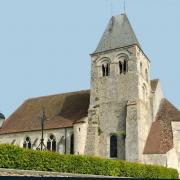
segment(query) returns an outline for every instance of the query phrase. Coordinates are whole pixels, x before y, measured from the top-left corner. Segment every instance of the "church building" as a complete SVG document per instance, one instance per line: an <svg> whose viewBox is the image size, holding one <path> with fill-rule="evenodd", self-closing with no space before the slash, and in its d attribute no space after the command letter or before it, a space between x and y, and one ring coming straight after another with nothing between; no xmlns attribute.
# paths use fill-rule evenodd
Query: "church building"
<svg viewBox="0 0 180 180"><path fill-rule="evenodd" d="M89 90L39 97L26 100L10 117L2 121L0 131L0 144L6 143L17 145L21 147L37 150L41 141L41 120L43 110L44 124L44 144L43 148L63 154L76 154L98 156L106 158L126 160L133 162L141 162L147 164L156 164L168 167L172 167L179 170L180 160L180 111L164 97L159 78L150 80L150 71L151 63L141 47L126 14L122 14L111 18L104 32L96 49L91 55L91 85Z"/></svg>

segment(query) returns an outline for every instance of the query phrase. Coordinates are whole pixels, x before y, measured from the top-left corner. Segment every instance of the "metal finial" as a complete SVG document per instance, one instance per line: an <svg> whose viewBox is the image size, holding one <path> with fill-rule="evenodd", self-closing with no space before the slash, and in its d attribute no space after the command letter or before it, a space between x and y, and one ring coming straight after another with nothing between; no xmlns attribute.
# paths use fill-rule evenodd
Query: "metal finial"
<svg viewBox="0 0 180 180"><path fill-rule="evenodd" d="M126 0L124 0L124 13L126 13Z"/></svg>

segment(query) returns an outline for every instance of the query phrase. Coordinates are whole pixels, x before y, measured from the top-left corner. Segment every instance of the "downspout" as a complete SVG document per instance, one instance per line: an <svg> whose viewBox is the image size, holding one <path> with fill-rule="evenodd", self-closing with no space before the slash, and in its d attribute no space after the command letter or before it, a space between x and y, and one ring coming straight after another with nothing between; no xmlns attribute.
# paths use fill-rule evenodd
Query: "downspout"
<svg viewBox="0 0 180 180"><path fill-rule="evenodd" d="M64 141L65 145L64 143L65 147L65 155L66 153L66 142L67 132L67 128L65 128L65 143Z"/></svg>

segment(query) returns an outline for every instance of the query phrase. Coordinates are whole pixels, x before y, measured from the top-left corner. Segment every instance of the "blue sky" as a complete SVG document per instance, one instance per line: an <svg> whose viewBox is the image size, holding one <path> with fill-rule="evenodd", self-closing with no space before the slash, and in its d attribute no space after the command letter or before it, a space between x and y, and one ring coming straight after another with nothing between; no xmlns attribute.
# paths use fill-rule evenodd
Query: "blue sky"
<svg viewBox="0 0 180 180"><path fill-rule="evenodd" d="M85 89L89 89L90 85L90 58L89 54L94 51L107 24L111 16L119 14L123 12L123 0L78 0L74 1L70 0L33 0L29 1L21 0L1 0L0 3L0 88L0 111L8 117L26 99L33 97ZM180 49L180 10L180 0L160 0L156 1L148 0L126 0L126 10L131 23L144 51L151 60L151 78L160 78L163 88L165 96L178 108L180 108L180 86L179 81L180 73L179 69L180 65L180 59L179 55Z"/></svg>

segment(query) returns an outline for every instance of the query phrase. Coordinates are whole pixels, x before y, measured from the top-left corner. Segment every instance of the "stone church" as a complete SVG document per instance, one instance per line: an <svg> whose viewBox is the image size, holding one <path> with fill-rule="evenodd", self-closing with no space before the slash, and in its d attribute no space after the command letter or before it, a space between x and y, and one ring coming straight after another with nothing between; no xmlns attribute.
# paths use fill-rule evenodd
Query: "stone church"
<svg viewBox="0 0 180 180"><path fill-rule="evenodd" d="M66 93L34 98L26 100L13 114L1 123L0 134L0 143L14 144L26 148L30 148L36 150L41 141L41 128L40 115L44 107L46 119L44 122L44 148L64 154L80 154L98 156L115 159L120 159L135 162L142 162L148 164L157 164L169 167L173 167L179 170L180 144L180 111L163 96L160 80L158 79L150 80L150 61L142 49L140 44L137 39L126 14L122 14L117 16L113 16L110 20L95 51L91 55L91 85L90 90L84 90L76 92Z"/></svg>

